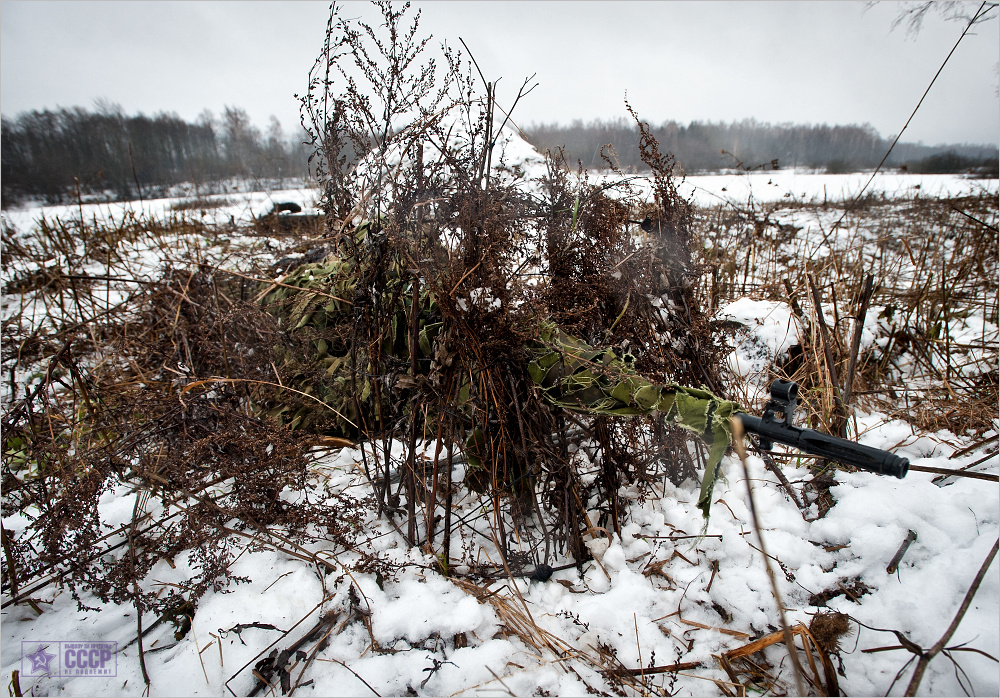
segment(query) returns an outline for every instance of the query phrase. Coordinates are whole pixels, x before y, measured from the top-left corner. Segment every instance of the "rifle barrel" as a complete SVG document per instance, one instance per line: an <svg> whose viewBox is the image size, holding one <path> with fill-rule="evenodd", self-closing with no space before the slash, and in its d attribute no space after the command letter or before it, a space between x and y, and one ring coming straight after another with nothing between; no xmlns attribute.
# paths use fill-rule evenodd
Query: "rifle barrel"
<svg viewBox="0 0 1000 698"><path fill-rule="evenodd" d="M903 478L909 469L909 461L892 453L813 430L791 426L744 413L737 413L745 431L754 433L766 440L787 445L809 454L833 460L871 472Z"/></svg>

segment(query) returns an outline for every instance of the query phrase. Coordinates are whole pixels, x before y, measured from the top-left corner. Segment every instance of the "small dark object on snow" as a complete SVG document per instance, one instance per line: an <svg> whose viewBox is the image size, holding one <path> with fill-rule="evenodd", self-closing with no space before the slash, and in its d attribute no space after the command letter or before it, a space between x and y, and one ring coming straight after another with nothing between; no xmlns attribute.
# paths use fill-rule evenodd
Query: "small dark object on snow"
<svg viewBox="0 0 1000 698"><path fill-rule="evenodd" d="M304 212L299 204L292 202L280 202L274 204L271 210L255 218L257 231L263 234L312 232L320 232L322 228L322 214L310 212Z"/></svg>
<svg viewBox="0 0 1000 698"><path fill-rule="evenodd" d="M538 564L532 574L528 577L532 580L544 582L549 580L554 570L550 565L544 564Z"/></svg>
<svg viewBox="0 0 1000 698"><path fill-rule="evenodd" d="M849 617L845 614L837 612L820 612L813 616L809 625L809 630L823 651L829 654L833 654L840 650L840 640L851 632Z"/></svg>

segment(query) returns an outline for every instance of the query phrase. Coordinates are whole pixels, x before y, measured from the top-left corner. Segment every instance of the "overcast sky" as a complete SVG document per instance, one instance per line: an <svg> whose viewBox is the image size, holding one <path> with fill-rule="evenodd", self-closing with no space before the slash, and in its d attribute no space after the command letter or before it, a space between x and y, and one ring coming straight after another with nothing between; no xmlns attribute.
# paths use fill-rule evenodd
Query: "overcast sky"
<svg viewBox="0 0 1000 698"><path fill-rule="evenodd" d="M886 138L897 134L965 26L932 13L915 37L891 26L903 3L883 2L869 8L865 2L420 2L412 3L423 11L422 26L440 40L459 47L463 38L488 79L501 78L499 99L509 105L523 79L535 72L539 87L518 106L513 116L518 124L626 117L624 94L645 121L733 121L750 118L773 123L871 124ZM127 114L171 112L193 122L205 108L217 113L226 105L243 107L262 131L274 114L289 134L298 123L298 103L292 94L305 92L308 72L322 46L329 9L327 2L62 2L3 0L0 4L0 109L7 118L26 110L78 106L92 108L98 98L120 104ZM908 142L997 144L1000 139L1000 99L997 94L1000 25L995 17L962 41L902 139ZM375 19L368 3L346 2L344 16Z"/></svg>

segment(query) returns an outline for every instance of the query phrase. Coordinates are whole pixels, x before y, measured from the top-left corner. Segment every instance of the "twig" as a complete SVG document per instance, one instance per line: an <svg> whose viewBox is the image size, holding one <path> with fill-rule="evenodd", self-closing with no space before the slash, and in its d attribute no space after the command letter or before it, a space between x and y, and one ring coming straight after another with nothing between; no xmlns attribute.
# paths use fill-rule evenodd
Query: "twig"
<svg viewBox="0 0 1000 698"><path fill-rule="evenodd" d="M758 454L764 463L766 468L777 477L783 488L788 494L794 504L800 510L804 509L804 505L800 501L791 484L775 461L765 449L760 448L759 443L752 442Z"/></svg>
<svg viewBox="0 0 1000 698"><path fill-rule="evenodd" d="M193 616L187 616L195 646L195 647L203 673L207 685L212 686L208 678L207 673L202 656L201 656L204 650L200 650L199 647L193 621ZM207 645L205 649L209 648Z"/></svg>
<svg viewBox="0 0 1000 698"><path fill-rule="evenodd" d="M746 639L752 637L747 633L726 628L711 626L694 621L681 618L678 620L683 624L708 630L712 630L736 637Z"/></svg>
<svg viewBox="0 0 1000 698"><path fill-rule="evenodd" d="M994 434L994 435L979 441L952 454L949 458L950 459L958 458L979 448L987 445L995 441L1000 438L1000 434Z"/></svg>
<svg viewBox="0 0 1000 698"><path fill-rule="evenodd" d="M950 208L956 212L975 222L995 232L1000 232L1000 229L981 220L972 216L964 211L955 206L951 203Z"/></svg>
<svg viewBox="0 0 1000 698"><path fill-rule="evenodd" d="M490 673L504 688L511 697L516 696L497 674L487 665L486 668Z"/></svg>
<svg viewBox="0 0 1000 698"><path fill-rule="evenodd" d="M927 87L907 121L897 135L884 156L866 183L845 209L839 220L835 224L831 230L836 230L845 217L854 207L880 170L892 151L918 111L931 88L956 50L963 39L982 14L985 8L987 12L996 5L984 1L981 5L944 60Z"/></svg>
<svg viewBox="0 0 1000 698"><path fill-rule="evenodd" d="M357 678L377 696L381 697L381 695L362 677L344 662L334 658L320 660L322 661L330 661L339 664L352 673Z"/></svg>
<svg viewBox="0 0 1000 698"><path fill-rule="evenodd" d="M5 528L0 525L0 540L2 540L2 546L4 555L7 562L7 570L12 599L18 597L18 583L15 564L11 548L12 544L10 537Z"/></svg>
<svg viewBox="0 0 1000 698"><path fill-rule="evenodd" d="M245 669L255 662L255 660L273 647L290 633L333 597L331 596L324 596L319 603L318 603L280 637L274 641L246 663L224 683L225 686L234 697L238 695L230 688L229 683L234 679ZM319 627L325 622L321 620L305 637L309 637Z"/></svg>
<svg viewBox="0 0 1000 698"><path fill-rule="evenodd" d="M970 652L982 655L995 662L1000 662L1000 659L982 650L975 648L960 646L946 647L943 651L950 652L962 651L963 652ZM875 653L889 651L908 650L912 649L903 645L895 645L893 646L886 646L862 649L861 653Z"/></svg>
<svg viewBox="0 0 1000 698"><path fill-rule="evenodd" d="M998 453L994 452L995 453L990 453L983 456L971 463L963 466L959 469L962 471L968 471L969 469L982 464L998 456Z"/></svg>
<svg viewBox="0 0 1000 698"><path fill-rule="evenodd" d="M839 431L841 420L846 420L846 409L841 395L840 384L831 348L827 325L822 311L822 307L818 291L813 277L811 273L807 276L819 325L824 354L830 378L835 405L838 412L838 420L833 431Z"/></svg>
<svg viewBox="0 0 1000 698"><path fill-rule="evenodd" d="M272 382L252 379L243 379L223 378L219 377L195 381L186 385L179 393L178 398L182 404L185 404L181 398L186 393L195 388L208 383L252 383L270 386L290 391L302 396L310 399L318 403L336 414L356 428L358 428L356 424L331 406L320 399L306 393L287 386Z"/></svg>
<svg viewBox="0 0 1000 698"><path fill-rule="evenodd" d="M139 661L142 675L148 692L150 685L150 681L146 667L144 655L142 618L143 612L141 597L135 572L137 568L137 564L134 545L135 528L140 505L145 499L144 492L136 495L136 499L133 510L131 528L127 534L129 551L132 567L132 583L137 620L137 633Z"/></svg>
<svg viewBox="0 0 1000 698"><path fill-rule="evenodd" d="M731 420L733 435L733 441L742 464L747 486L752 522L760 544L764 563L778 611L785 642L794 672L798 695L803 696L807 695L803 678L803 672L797 654L797 650L792 632L786 620L785 608L781 598L776 579L766 549L759 522L743 440L744 432L741 421L736 417Z"/></svg>
<svg viewBox="0 0 1000 698"><path fill-rule="evenodd" d="M641 646L640 644L636 613L633 613L633 617L636 636L638 665L639 663L638 673L640 680L644 680L644 672L641 653Z"/></svg>
<svg viewBox="0 0 1000 698"><path fill-rule="evenodd" d="M873 274L868 274L865 279L860 301L860 305L856 317L849 358L847 373L843 387L843 395L842 399L845 410L845 416L850 403L860 347L860 342L869 304L873 291L874 278ZM840 426L839 434L840 438L846 438L847 420L845 419Z"/></svg>
<svg viewBox="0 0 1000 698"><path fill-rule="evenodd" d="M217 266L204 263L201 265L217 271L235 276L259 283L291 289L296 291L308 293L332 299L350 305L354 305L351 301L326 293L313 289L305 289L273 280L262 279L243 274L235 271L222 268Z"/></svg>
<svg viewBox="0 0 1000 698"><path fill-rule="evenodd" d="M319 651L324 647L326 642L329 637L335 630L334 622L337 618L333 618L330 622L323 635L316 642L312 650L304 662L296 681L288 693L289 696L293 695L295 690L301 686L307 684L302 684L302 678L309 667L316 658ZM378 695L357 673L349 669L353 674L374 692ZM345 624L350 617L344 621Z"/></svg>
<svg viewBox="0 0 1000 698"><path fill-rule="evenodd" d="M1000 481L1000 476L988 473L966 472L960 470L937 468L929 466L916 466L911 464L908 470L915 471L926 472L950 476L963 477L993 481ZM991 457L995 456L994 453Z"/></svg>
<svg viewBox="0 0 1000 698"><path fill-rule="evenodd" d="M901 560L911 543L917 539L917 534L910 529L905 539L891 559L886 568L887 574L894 574L897 570Z"/></svg>
<svg viewBox="0 0 1000 698"><path fill-rule="evenodd" d="M928 650L921 652L919 661L904 695L908 696L914 696L919 686L927 667L932 659L944 649L959 625L970 605L1000 547L1000 538L994 544L981 567L949 627L938 641Z"/></svg>
<svg viewBox="0 0 1000 698"><path fill-rule="evenodd" d="M698 661L696 662L687 662L653 667L644 669L640 668L636 669L618 668L602 671L602 675L609 678L619 676L639 676L662 673L670 673L701 667L703 662Z"/></svg>

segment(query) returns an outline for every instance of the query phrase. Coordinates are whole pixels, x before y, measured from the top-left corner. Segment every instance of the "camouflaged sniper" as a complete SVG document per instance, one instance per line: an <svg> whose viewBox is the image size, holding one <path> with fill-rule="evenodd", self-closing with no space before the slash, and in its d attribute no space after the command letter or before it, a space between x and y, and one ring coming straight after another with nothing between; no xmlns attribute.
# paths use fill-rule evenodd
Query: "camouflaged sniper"
<svg viewBox="0 0 1000 698"><path fill-rule="evenodd" d="M673 384L656 384L635 372L631 355L618 356L613 350L596 348L568 334L551 322L543 322L536 340L527 347L530 359L526 367L527 375L551 404L580 414L616 416L657 415L696 434L710 447L697 505L707 520L720 462L731 441L730 419L740 408L736 403L718 398L707 391ZM330 255L321 262L301 265L280 282L284 285L267 289L262 302L277 310L289 328L296 330L309 326L321 330L344 319L350 312L359 273L356 260ZM361 417L357 405L372 405L374 366L362 347L355 347L358 371L349 371L350 346L332 346L325 338L315 341L315 362L322 366L325 379L317 386L318 396L333 411L341 436L357 435ZM419 355L427 360L434 358L434 341L443 329L434 294L423 287L419 294L417 329ZM400 360L409 356L410 301L412 286L397 295L396 307L384 346L392 347ZM291 414L288 406L279 404L266 412L293 428L303 427L314 418L312 407L303 407ZM464 445L471 464L477 464L477 444L483 444L483 434L470 433ZM363 242L369 228L366 223L354 230L355 242Z"/></svg>

